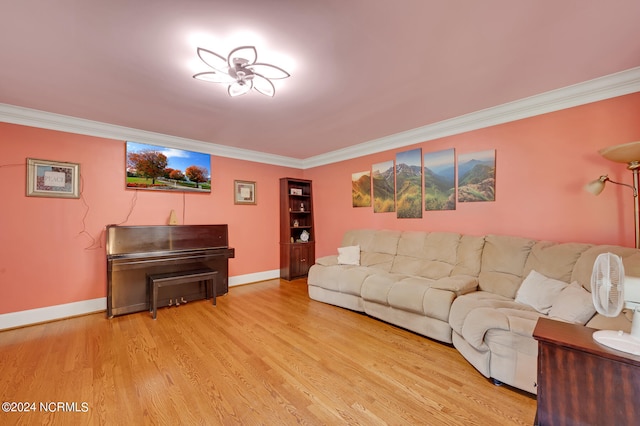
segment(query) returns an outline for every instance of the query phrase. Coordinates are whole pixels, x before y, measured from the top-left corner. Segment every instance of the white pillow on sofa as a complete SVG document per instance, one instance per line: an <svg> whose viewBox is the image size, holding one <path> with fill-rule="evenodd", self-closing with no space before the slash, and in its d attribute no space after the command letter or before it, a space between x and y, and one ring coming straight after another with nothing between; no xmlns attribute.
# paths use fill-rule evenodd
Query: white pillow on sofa
<svg viewBox="0 0 640 426"><path fill-rule="evenodd" d="M533 307L537 311L544 314L548 314L556 298L560 293L568 284L562 281L546 277L534 270L532 270L522 283L516 295L515 301Z"/></svg>
<svg viewBox="0 0 640 426"><path fill-rule="evenodd" d="M338 263L344 265L353 265L360 266L360 245L356 245L352 246L342 247L338 248Z"/></svg>
<svg viewBox="0 0 640 426"><path fill-rule="evenodd" d="M584 325L595 315L596 311L592 300L591 293L584 289L579 283L574 281L568 286L563 289L554 301L549 313L549 317L573 323Z"/></svg>

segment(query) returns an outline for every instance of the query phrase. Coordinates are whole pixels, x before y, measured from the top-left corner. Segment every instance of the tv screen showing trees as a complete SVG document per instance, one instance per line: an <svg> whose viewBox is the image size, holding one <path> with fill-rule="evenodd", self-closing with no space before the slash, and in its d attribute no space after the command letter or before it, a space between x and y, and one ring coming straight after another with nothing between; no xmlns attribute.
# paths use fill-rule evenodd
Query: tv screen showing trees
<svg viewBox="0 0 640 426"><path fill-rule="evenodd" d="M133 189L211 193L210 155L201 153L128 141L126 145L126 188Z"/></svg>

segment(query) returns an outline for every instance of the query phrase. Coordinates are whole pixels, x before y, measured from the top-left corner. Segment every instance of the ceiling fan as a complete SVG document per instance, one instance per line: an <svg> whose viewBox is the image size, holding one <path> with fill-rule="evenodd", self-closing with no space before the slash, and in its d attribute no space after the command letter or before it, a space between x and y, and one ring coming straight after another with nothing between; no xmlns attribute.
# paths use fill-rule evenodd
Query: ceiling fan
<svg viewBox="0 0 640 426"><path fill-rule="evenodd" d="M197 53L201 60L215 71L197 73L193 77L197 79L209 82L228 84L228 94L233 98L244 94L253 89L264 95L273 97L275 93L275 88L271 80L288 78L291 74L280 68L270 64L257 62L257 52L255 46L241 46L231 51L227 58L209 50L198 47Z"/></svg>

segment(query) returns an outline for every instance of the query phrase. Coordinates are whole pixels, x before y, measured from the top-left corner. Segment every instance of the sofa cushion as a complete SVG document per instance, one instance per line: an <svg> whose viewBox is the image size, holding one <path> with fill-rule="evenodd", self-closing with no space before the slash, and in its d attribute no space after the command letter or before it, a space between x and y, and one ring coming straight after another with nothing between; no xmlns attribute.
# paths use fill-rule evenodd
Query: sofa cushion
<svg viewBox="0 0 640 426"><path fill-rule="evenodd" d="M360 265L360 245L353 245L355 246L339 247L338 250L338 257L337 259L339 264L346 265L356 265L356 266Z"/></svg>
<svg viewBox="0 0 640 426"><path fill-rule="evenodd" d="M485 242L484 236L476 237L478 236L464 235L460 238L458 245L456 263L450 275L467 275L476 277L480 274L482 253Z"/></svg>
<svg viewBox="0 0 640 426"><path fill-rule="evenodd" d="M532 307L541 313L548 314L552 306L553 302L564 288L568 286L568 283L550 278L543 275L533 269L527 276L518 290L516 296L515 301Z"/></svg>
<svg viewBox="0 0 640 426"><path fill-rule="evenodd" d="M388 296L393 285L397 282L407 277L406 275L394 274L382 271L379 271L374 274L369 276L364 280L361 291L362 298L366 301L370 301L385 305L389 305Z"/></svg>
<svg viewBox="0 0 640 426"><path fill-rule="evenodd" d="M549 313L549 317L551 318L584 325L593 317L596 312L592 299L591 294L584 289L579 283L574 282L564 288L554 300Z"/></svg>
<svg viewBox="0 0 640 426"><path fill-rule="evenodd" d="M455 298L455 293L449 290L444 290L432 287L437 281L419 277L407 277L395 282L388 290L386 298L388 305L394 308L426 316L426 317L439 319L444 322L448 322L450 309L451 304ZM367 300L371 301L370 295Z"/></svg>
<svg viewBox="0 0 640 426"><path fill-rule="evenodd" d="M314 264L309 270L309 274L307 278L308 285L324 288L328 290L354 295L359 297L361 293L361 288L365 278L378 272L372 268L343 265L325 266L318 264Z"/></svg>
<svg viewBox="0 0 640 426"><path fill-rule="evenodd" d="M393 262L394 256L390 254L384 253L379 253L361 252L360 263L363 266L371 267L382 270L388 272L391 268Z"/></svg>
<svg viewBox="0 0 640 426"><path fill-rule="evenodd" d="M431 284L432 288L449 291L458 296L469 293L477 289L478 282L476 277L467 275L454 275L456 276L445 277L435 280Z"/></svg>
<svg viewBox="0 0 640 426"><path fill-rule="evenodd" d="M346 231L342 239L341 246L343 247L356 245L360 245L362 251L370 251L374 250L373 241L376 231L371 229L354 229Z"/></svg>
<svg viewBox="0 0 640 426"><path fill-rule="evenodd" d="M431 280L423 278L411 278L411 277L396 282L392 287L390 287L387 296L387 300L390 306L404 310L424 315L424 308L423 303L425 295L430 288Z"/></svg>
<svg viewBox="0 0 640 426"><path fill-rule="evenodd" d="M640 276L640 251L634 248L608 245L593 246L583 252L576 262L571 278L570 282L576 281L590 292L590 281L594 263L596 258L599 254L609 252L617 255L621 257L623 261L625 271L625 275L636 276Z"/></svg>
<svg viewBox="0 0 640 426"><path fill-rule="evenodd" d="M455 299L455 294L449 291L439 289L432 287L425 293L423 300L423 308L425 316L438 319L448 324L451 305Z"/></svg>
<svg viewBox="0 0 640 426"><path fill-rule="evenodd" d="M398 243L401 233L400 231L384 230L379 230L374 233L374 235L371 248L368 248L364 251L371 252L384 253L388 254L395 255L397 251Z"/></svg>
<svg viewBox="0 0 640 426"><path fill-rule="evenodd" d="M330 256L325 256L315 259L315 264L317 264L323 266L331 266L338 265L338 259L337 255L328 255Z"/></svg>
<svg viewBox="0 0 640 426"><path fill-rule="evenodd" d="M402 273L408 275L413 275L418 276L421 269L424 265L425 262L421 259L416 257L408 256L396 255L393 260L390 272L398 273Z"/></svg>
<svg viewBox="0 0 640 426"><path fill-rule="evenodd" d="M523 278L524 267L528 256L535 241L533 240L519 237L490 235L486 237L483 250L481 270L479 276L479 289L510 298L514 298Z"/></svg>
<svg viewBox="0 0 640 426"><path fill-rule="evenodd" d="M456 262L458 242L460 238L460 234L441 232L434 232L430 233L424 232L410 231L403 232L398 243L397 254L392 265L391 272L420 276L431 279L436 279L449 276Z"/></svg>
<svg viewBox="0 0 640 426"><path fill-rule="evenodd" d="M420 258L425 245L425 241L428 235L428 232L412 231L407 231L402 233L398 243L397 254L403 256L408 256L416 258Z"/></svg>
<svg viewBox="0 0 640 426"><path fill-rule="evenodd" d="M557 243L546 241L539 241L534 244L528 257L524 271L525 277L530 271L534 270L547 277L562 281L566 283L571 282L571 276L576 262L583 252L592 247L588 244L572 243Z"/></svg>
<svg viewBox="0 0 640 426"><path fill-rule="evenodd" d="M360 265L364 266L373 267L386 271L390 271L397 248L398 241L401 233L400 231L377 230L369 229L357 229L347 231L343 237L341 246L344 247L360 245Z"/></svg>

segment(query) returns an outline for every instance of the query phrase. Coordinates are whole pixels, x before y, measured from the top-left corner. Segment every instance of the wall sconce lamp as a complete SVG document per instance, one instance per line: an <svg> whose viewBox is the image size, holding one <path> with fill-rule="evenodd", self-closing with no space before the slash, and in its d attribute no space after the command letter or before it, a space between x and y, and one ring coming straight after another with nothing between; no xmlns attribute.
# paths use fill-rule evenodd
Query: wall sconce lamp
<svg viewBox="0 0 640 426"><path fill-rule="evenodd" d="M585 190L595 195L599 195L604 189L606 181L607 182L628 187L633 190L634 204L635 242L635 247L640 249L640 227L639 216L640 208L638 196L640 160L640 140L601 149L599 152L603 157L611 161L627 164L627 169L633 172L633 185L616 182L612 180L606 175L602 175L597 179L585 185Z"/></svg>

